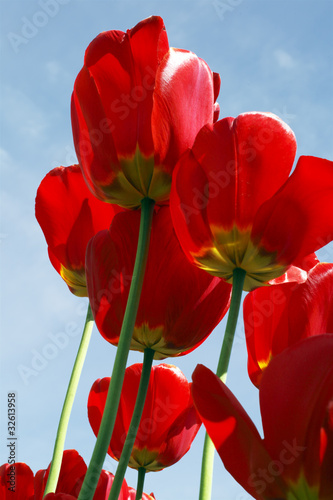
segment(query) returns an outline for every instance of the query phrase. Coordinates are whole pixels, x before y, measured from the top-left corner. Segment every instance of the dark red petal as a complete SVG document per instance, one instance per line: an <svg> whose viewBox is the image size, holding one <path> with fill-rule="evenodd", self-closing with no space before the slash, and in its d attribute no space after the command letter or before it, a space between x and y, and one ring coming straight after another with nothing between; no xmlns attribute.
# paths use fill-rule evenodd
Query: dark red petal
<svg viewBox="0 0 333 500"><path fill-rule="evenodd" d="M292 295L289 306L289 320L290 342L295 342L300 339L309 336L321 334L328 332L333 334L333 264L320 263L310 270L307 281L303 284L297 287Z"/></svg>
<svg viewBox="0 0 333 500"><path fill-rule="evenodd" d="M14 464L5 464L0 467L0 497L4 500L35 500L34 493L34 482L33 473L29 467L24 463L18 462ZM12 487L16 489L12 492L8 489Z"/></svg>
<svg viewBox="0 0 333 500"><path fill-rule="evenodd" d="M309 271L307 280L293 283L286 283L258 289L248 294L244 301L244 322L248 353L248 369L250 378L255 385L259 386L262 373L271 360L275 356L291 345L307 337L333 331L333 264L319 263Z"/></svg>
<svg viewBox="0 0 333 500"><path fill-rule="evenodd" d="M333 239L333 214L332 210L333 188L333 162L319 158L302 156L299 160L294 172L278 193L261 207L256 216L252 232L252 239L259 245L263 246L266 251L277 253L277 260L284 263L289 264L317 250L328 243Z"/></svg>
<svg viewBox="0 0 333 500"><path fill-rule="evenodd" d="M163 59L156 73L156 84L154 92L154 101L152 119L152 128L155 150L158 155L158 162L163 164L169 171L173 169L179 157L187 148L192 146L195 138L200 129L207 123L213 123L214 101L214 85L213 74L206 63L191 52L172 48Z"/></svg>
<svg viewBox="0 0 333 500"><path fill-rule="evenodd" d="M114 478L114 475L110 472L102 469L101 473L96 490L94 495L93 500L108 500ZM118 498L118 500L128 500L129 495L129 491L127 483L124 478L122 485Z"/></svg>
<svg viewBox="0 0 333 500"><path fill-rule="evenodd" d="M321 444L320 448L321 468L321 479L319 499L323 500L329 500L330 496L332 496L333 488L332 463L333 465L333 398L328 405L327 412L321 432ZM325 442L323 447L323 441Z"/></svg>
<svg viewBox="0 0 333 500"><path fill-rule="evenodd" d="M170 365L161 364L152 368L146 400L137 436L134 447L137 452L144 449L156 455L155 459L161 468L171 465L180 459L188 450L200 426L200 422L193 408L193 404L190 395L189 383L179 369ZM129 427L134 407L142 369L142 364L135 364L126 369L122 392L114 430L108 452L112 457L119 459ZM94 383L89 395L88 404L88 415L93 431L97 436L105 404L106 396L110 381L108 377Z"/></svg>
<svg viewBox="0 0 333 500"><path fill-rule="evenodd" d="M214 102L216 102L220 91L221 81L221 79L219 73L213 72L213 76L214 92Z"/></svg>
<svg viewBox="0 0 333 500"><path fill-rule="evenodd" d="M87 404L88 410L88 416L89 422L96 437L97 436L102 418L106 401L107 395L108 390L110 382L110 376L105 378L96 380L92 386L91 390L90 390ZM109 447L108 452L112 457L113 456Z"/></svg>
<svg viewBox="0 0 333 500"><path fill-rule="evenodd" d="M193 374L192 393L195 405L206 428L226 468L239 484L256 499L277 498L282 498L281 492L278 487L277 483L266 483L258 474L259 469L266 470L271 461L260 436L253 423L243 408L231 392L221 380L203 365L198 365Z"/></svg>
<svg viewBox="0 0 333 500"><path fill-rule="evenodd" d="M254 217L259 207L277 191L286 180L292 167L296 151L296 140L290 128L276 116L268 113L243 113L233 120L229 118L216 123L214 129L216 136L207 143L196 141L194 153L198 159L200 151L203 157L200 161L210 181L210 192L208 209L208 217L210 224L216 224L229 229L235 223L239 229L247 229L252 225Z"/></svg>
<svg viewBox="0 0 333 500"><path fill-rule="evenodd" d="M122 255L117 253L117 241L113 241L108 230L98 232L90 241L87 247L86 258L86 272L88 293L91 307L96 324L101 334L110 342L117 345L128 295L128 290L132 276L132 269L130 274L126 274L126 270L122 264ZM129 247L124 246L125 251L135 252L135 239ZM133 212L133 218L141 215L137 212ZM123 231L125 226L122 226L122 231L124 235L128 233Z"/></svg>
<svg viewBox="0 0 333 500"><path fill-rule="evenodd" d="M258 388L259 386L263 372L273 357L288 346L288 310L287 305L293 291L298 283L285 283L285 284L259 288L251 292L245 297L243 305L243 314L248 356L248 372L251 380Z"/></svg>
<svg viewBox="0 0 333 500"><path fill-rule="evenodd" d="M173 176L170 197L170 209L174 228L179 241L185 253L190 261L193 261L192 253L196 254L200 253L201 249L212 244L212 235L208 224L206 215L207 199L205 195L205 188L208 182L206 175L193 153L189 150L184 153L177 164Z"/></svg>
<svg viewBox="0 0 333 500"><path fill-rule="evenodd" d="M87 467L83 459L76 450L64 450L62 462L56 493L65 493L77 497L81 488ZM46 486L50 468L50 464L47 470L40 470L36 473L34 481L35 496L35 500L42 500L44 490Z"/></svg>
<svg viewBox="0 0 333 500"><path fill-rule="evenodd" d="M84 271L86 246L91 237L100 230L109 227L115 213L119 212L121 209L115 205L106 204L96 199L89 190L86 185L79 166L75 165L70 167L58 167L49 172L42 181L38 189L36 199L36 217L43 231L50 252L55 257L55 261L51 258L52 263L59 273L59 265L55 265L57 259L66 269Z"/></svg>
<svg viewBox="0 0 333 500"><path fill-rule="evenodd" d="M86 52L85 63L88 72L85 78L87 82L89 77L93 79L96 89L90 98L89 92L81 86L79 80L75 84L74 90L89 129L93 124L96 130L102 132L102 126L97 122L109 117L112 136L118 156L130 157L134 154L138 143L140 151L147 157L154 152L151 131L152 96L154 88L156 69L162 58L169 48L162 18L156 16L145 20L126 33L115 31L101 33L89 46ZM99 108L93 123L88 123L94 112L95 107L90 106L97 103ZM98 155L97 146L93 151Z"/></svg>
<svg viewBox="0 0 333 500"><path fill-rule="evenodd" d="M194 439L201 425L201 420L194 406L193 401L189 401L188 406L178 417L173 423L172 427L169 431L165 440L165 448L163 451L163 464L172 465L181 459L189 450Z"/></svg>
<svg viewBox="0 0 333 500"><path fill-rule="evenodd" d="M282 462L285 466L283 476L296 483L304 472L305 479L310 487L319 486L321 461L320 453L321 431L326 414L328 405L333 396L333 334L313 336L297 343L274 358L263 375L260 387L260 403L266 447L273 459Z"/></svg>
<svg viewBox="0 0 333 500"><path fill-rule="evenodd" d="M229 305L231 287L218 278L213 277L191 265L185 257L175 236L168 207L162 207L153 217L152 230L149 255L133 337L132 348L143 349L148 346L156 350L159 358L186 353L199 345L207 337L222 318ZM87 277L88 289L91 305L97 326L104 337L112 343L117 344L133 271L139 228L140 212L127 212L115 217L109 231L101 232L92 239L87 250ZM174 265L170 274L170 260Z"/></svg>
<svg viewBox="0 0 333 500"><path fill-rule="evenodd" d="M140 449L146 447L151 450L157 449L159 453L158 461L166 467L171 465L180 459L188 450L200 426L197 416L193 415L193 404L190 392L190 385L186 378L178 367L166 364L161 364L153 367L150 383L150 389L148 393L142 418L135 446ZM147 425L148 420L152 423L148 432Z"/></svg>
<svg viewBox="0 0 333 500"><path fill-rule="evenodd" d="M94 81L85 65L77 76L75 83L71 101L71 117L74 143L76 152L87 183L92 192L93 192L103 200L103 191L98 189L96 185L106 185L110 183L118 170L120 169L116 147L113 137L113 133L115 129L114 118L106 115L101 103L99 92Z"/></svg>

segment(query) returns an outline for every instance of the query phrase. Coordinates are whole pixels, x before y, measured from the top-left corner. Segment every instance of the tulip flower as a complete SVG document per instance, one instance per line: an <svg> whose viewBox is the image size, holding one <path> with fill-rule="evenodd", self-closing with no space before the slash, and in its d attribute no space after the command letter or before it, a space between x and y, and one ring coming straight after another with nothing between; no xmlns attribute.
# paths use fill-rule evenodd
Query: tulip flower
<svg viewBox="0 0 333 500"><path fill-rule="evenodd" d="M270 361L278 354L288 347L301 340L310 336L328 332L333 333L333 264L319 263L309 271L307 280L302 283L292 283L278 284L272 287L258 288L247 295L244 301L244 321L248 355L248 370L251 381L258 387L263 373Z"/></svg>
<svg viewBox="0 0 333 500"><path fill-rule="evenodd" d="M42 500L44 491L46 484L50 466L45 470L39 470L35 476L29 466L24 463L16 463L12 465L6 463L0 467L0 497L9 500ZM51 500L77 500L87 468L86 464L76 450L65 450L63 456L63 460L58 484L56 492L47 494L44 499ZM108 500L109 495L114 476L108 471L102 470L102 471L93 500ZM125 480L123 483L119 500L135 500L135 490L128 487ZM142 500L152 500L154 497L144 494Z"/></svg>
<svg viewBox="0 0 333 500"><path fill-rule="evenodd" d="M85 272L85 255L87 243L94 234L103 229L109 227L114 215L120 211L120 207L111 206L96 199L91 193L87 187L78 164L68 167L58 167L50 171L42 181L38 189L36 199L36 217L41 227L48 245L48 251L51 263L67 284L71 292L79 297L87 296Z"/></svg>
<svg viewBox="0 0 333 500"><path fill-rule="evenodd" d="M169 208L163 206L154 215L148 261L131 345L131 349L144 351L147 347L155 350L155 359L162 359L168 356L176 356L187 353L201 344L223 317L229 306L231 286L190 264L184 255L173 230ZM87 284L91 307L97 327L104 338L117 346L132 277L139 229L140 212L129 211L116 215L109 230L99 232L89 243L87 249L86 264Z"/></svg>
<svg viewBox="0 0 333 500"><path fill-rule="evenodd" d="M282 352L273 359L263 374L259 390L264 439L261 438L255 426L243 408L225 384L208 369L199 364L193 374L192 392L195 405L210 436L226 468L239 484L257 500L277 499L282 500L298 499L327 500L333 498L333 362L333 334L314 336L301 341Z"/></svg>
<svg viewBox="0 0 333 500"><path fill-rule="evenodd" d="M272 113L244 113L235 118L225 118L213 124L205 125L198 134L192 148L181 157L175 170L170 205L176 234L189 260L213 275L221 277L228 282L233 282L233 271L240 268L246 272L243 290L250 290L264 285L285 273L291 265L299 262L333 239L333 163L324 159L303 156L299 160L293 173L288 177L293 165L296 151L295 137L289 126Z"/></svg>
<svg viewBox="0 0 333 500"><path fill-rule="evenodd" d="M181 153L191 146L199 129L216 118L217 108L215 101L219 91L219 75L213 74L205 62L189 51L169 48L166 31L161 17L154 16L144 20L125 33L121 31L106 31L97 36L88 47L85 54L84 65L76 79L72 97L72 124L75 149L86 181L90 189L98 198L130 208L139 207L142 199L148 197L160 204L168 203L173 168Z"/></svg>
<svg viewBox="0 0 333 500"><path fill-rule="evenodd" d="M194 408L190 390L190 385L178 367L165 364L161 364L152 367L148 390L141 420L129 463L130 467L138 469L143 468L148 471L157 471L174 464L188 451L201 425L200 420ZM107 453L114 458L119 460L129 427L137 395L142 369L142 364L134 364L126 369L119 407L113 433ZM103 378L95 381L90 392L88 400L88 417L93 431L97 436L104 409L110 378Z"/></svg>

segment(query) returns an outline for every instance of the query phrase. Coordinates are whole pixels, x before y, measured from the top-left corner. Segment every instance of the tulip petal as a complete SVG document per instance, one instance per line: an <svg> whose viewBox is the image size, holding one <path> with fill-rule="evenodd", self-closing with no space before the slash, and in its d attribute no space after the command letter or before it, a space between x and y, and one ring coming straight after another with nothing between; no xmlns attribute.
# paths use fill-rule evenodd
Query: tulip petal
<svg viewBox="0 0 333 500"><path fill-rule="evenodd" d="M330 242L333 238L333 213L332 209L333 191L333 162L324 159L303 156L299 160L293 173L281 189L259 209L254 222L251 238L267 252L276 252L276 260L290 265L297 258L299 259L317 250Z"/></svg>
<svg viewBox="0 0 333 500"><path fill-rule="evenodd" d="M255 471L267 470L271 460L264 446L261 438L255 426L243 408L231 392L221 380L203 365L198 365L193 373L192 393L195 405L204 424L226 468L245 490L257 499L276 498L283 498L277 483L267 483L257 475Z"/></svg>
<svg viewBox="0 0 333 500"><path fill-rule="evenodd" d="M81 488L87 467L83 459L76 450L65 450L63 456L56 493L65 493L77 497ZM50 469L50 464L47 469L39 470L36 474L34 480L35 500L42 500Z"/></svg>
<svg viewBox="0 0 333 500"><path fill-rule="evenodd" d="M265 442L266 447L272 458L280 461L284 466L283 476L297 492L297 484L303 474L309 488L318 489L320 481L321 453L321 431L329 403L333 397L333 334L313 336L297 343L272 360L262 377L260 388L260 402ZM332 474L330 479L326 477L330 485L330 494L333 495Z"/></svg>
<svg viewBox="0 0 333 500"><path fill-rule="evenodd" d="M76 276L77 286L72 286L72 291L78 295L83 296L87 294L85 288L85 256L87 243L95 233L109 226L115 213L121 211L120 207L104 203L95 198L89 190L86 185L78 164L68 167L58 167L50 171L43 179L37 191L35 211L37 220L42 228L48 247L51 263L67 282L69 286L74 285ZM66 273L72 273L72 279L66 279Z"/></svg>
<svg viewBox="0 0 333 500"><path fill-rule="evenodd" d="M214 226L230 230L235 223L239 230L245 230L251 227L255 214L259 207L277 191L287 179L294 160L296 149L296 141L291 129L275 115L267 113L246 113L239 115L236 119L226 118L215 123L213 127L205 127L198 135L192 149L193 153L205 172L208 179L208 183L203 194L207 197L207 215L210 226Z"/></svg>
<svg viewBox="0 0 333 500"><path fill-rule="evenodd" d="M163 21L160 17L152 16L125 33L118 31L110 31L102 33L91 43L87 49L85 57L85 65L96 86L96 95L91 97L94 103L98 94L104 113L98 115L102 118L109 115L109 110L113 111L112 118L112 135L118 156L128 157L134 154L138 143L141 152L147 157L154 153L153 144L151 133L152 96L154 88L156 69L168 49L168 43ZM74 91L79 101L83 114L88 118L91 114L91 109L88 101L89 93L76 83ZM101 126L96 129L101 131Z"/></svg>
<svg viewBox="0 0 333 500"><path fill-rule="evenodd" d="M218 93L218 79L213 74L206 63L191 52L179 49L171 48L162 61L157 71L152 118L152 131L156 153L158 153L158 159L157 163L161 163L170 173L174 167L180 155L188 148L192 146L198 132L205 124L213 122L214 104L214 94Z"/></svg>
<svg viewBox="0 0 333 500"><path fill-rule="evenodd" d="M184 256L173 230L169 208L162 206L153 218L149 256L131 345L131 349L142 350L148 347L156 351L155 359L162 359L168 356L176 356L187 353L202 343L225 314L229 306L231 287L219 279L211 276L203 271L192 266ZM92 309L97 327L105 339L117 345L132 276L139 230L140 212L125 212L115 217L109 231L101 232L92 239L88 245L86 262L88 290ZM170 260L173 264L172 274L169 266Z"/></svg>
<svg viewBox="0 0 333 500"><path fill-rule="evenodd" d="M307 280L303 282L285 283L268 287L257 289L247 295L244 301L244 321L248 355L248 372L253 383L258 387L261 379L262 374L272 358L293 344L307 337L333 331L333 264L319 263L309 271Z"/></svg>
<svg viewBox="0 0 333 500"><path fill-rule="evenodd" d="M33 473L29 467L24 463L18 462L14 464L5 464L0 467L0 495L1 499L6 500L14 499L17 500L35 500L34 493L34 484ZM15 488L12 490L14 494L11 492L10 488Z"/></svg>
<svg viewBox="0 0 333 500"><path fill-rule="evenodd" d="M269 287L261 287L251 292L245 297L243 305L243 314L248 356L248 373L253 384L259 387L263 372L273 357L288 346L288 310L286 306L297 284L293 283L286 283L282 285L273 285Z"/></svg>
<svg viewBox="0 0 333 500"><path fill-rule="evenodd" d="M144 467L148 470L160 470L178 461L188 450L201 424L200 420L194 409L190 391L190 385L180 370L175 366L161 364L152 368L145 404L129 465L135 468ZM139 385L142 369L142 364L135 364L126 369L120 402L115 423L115 429L112 436L108 452L113 458L119 460L129 427L133 412ZM110 378L95 381L90 392L88 400L88 418L94 432L97 436L104 409Z"/></svg>

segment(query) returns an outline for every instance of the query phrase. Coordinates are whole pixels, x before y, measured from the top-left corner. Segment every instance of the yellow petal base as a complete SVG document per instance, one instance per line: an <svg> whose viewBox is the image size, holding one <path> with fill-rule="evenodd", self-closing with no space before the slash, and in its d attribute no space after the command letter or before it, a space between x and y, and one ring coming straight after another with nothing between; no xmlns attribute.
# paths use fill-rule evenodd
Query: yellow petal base
<svg viewBox="0 0 333 500"><path fill-rule="evenodd" d="M105 196L105 201L111 202L128 209L133 209L140 208L141 200L148 197L153 200L159 205L165 204L169 199L171 184L171 174L167 173L160 165L155 165L154 156L146 157L142 155L137 146L136 152L132 158L120 158L120 168L112 179L111 183L104 186L99 185Z"/></svg>
<svg viewBox="0 0 333 500"><path fill-rule="evenodd" d="M246 271L246 275L243 290L250 291L261 286L265 286L271 280L280 276L285 273L289 266L284 265L276 261L276 257L275 253L268 253L262 248L257 247L252 241L250 236L251 230L240 230L235 226L229 231L216 226L211 228L214 237L212 246L203 248L199 254L192 254L193 258L199 267L213 275L222 278L229 283L232 283L234 268L240 268Z"/></svg>

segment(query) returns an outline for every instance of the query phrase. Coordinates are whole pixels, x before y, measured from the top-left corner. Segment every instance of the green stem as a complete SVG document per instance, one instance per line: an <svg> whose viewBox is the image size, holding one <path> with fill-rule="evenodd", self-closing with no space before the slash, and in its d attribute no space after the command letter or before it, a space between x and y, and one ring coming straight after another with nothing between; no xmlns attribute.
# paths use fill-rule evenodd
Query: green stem
<svg viewBox="0 0 333 500"><path fill-rule="evenodd" d="M138 430L143 410L149 383L151 369L155 351L147 347L144 352L144 357L142 371L135 405L130 425L124 445L111 489L110 495L108 500L118 500L119 495L125 474L130 458Z"/></svg>
<svg viewBox="0 0 333 500"><path fill-rule="evenodd" d="M236 327L240 308L242 292L246 273L247 272L240 268L235 268L233 274L233 284L231 300L227 323L216 374L225 384L226 382L227 374ZM203 452L201 474L199 500L210 500L212 488L214 458L215 448L209 436L206 433Z"/></svg>
<svg viewBox="0 0 333 500"><path fill-rule="evenodd" d="M143 491L144 485L144 481L145 479L146 469L142 467L138 469L138 477L136 495L135 500L142 500Z"/></svg>
<svg viewBox="0 0 333 500"><path fill-rule="evenodd" d="M97 439L91 459L78 499L79 500L92 500L100 475L115 423L126 366L129 351L139 303L144 276L148 253L152 221L155 202L148 198L144 198L141 203L141 215L139 236L136 256L132 280L122 326L107 397L103 415Z"/></svg>
<svg viewBox="0 0 333 500"><path fill-rule="evenodd" d="M84 329L79 347L71 375L61 414L56 437L50 471L44 493L44 496L49 493L55 493L61 466L65 441L69 420L77 389L82 370L89 344L94 322L90 305L88 307Z"/></svg>
<svg viewBox="0 0 333 500"><path fill-rule="evenodd" d="M212 441L206 432L204 443L202 458L201 473L200 487L199 494L199 500L207 500L211 498L212 489L213 473L214 459L215 447Z"/></svg>
<svg viewBox="0 0 333 500"><path fill-rule="evenodd" d="M246 274L246 271L240 268L236 268L233 272L233 282L232 293L226 328L221 351L216 374L225 383L226 381L231 352L234 339L241 302L242 292Z"/></svg>

